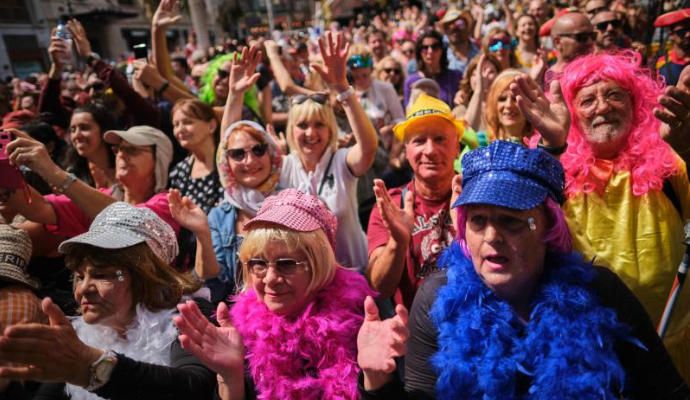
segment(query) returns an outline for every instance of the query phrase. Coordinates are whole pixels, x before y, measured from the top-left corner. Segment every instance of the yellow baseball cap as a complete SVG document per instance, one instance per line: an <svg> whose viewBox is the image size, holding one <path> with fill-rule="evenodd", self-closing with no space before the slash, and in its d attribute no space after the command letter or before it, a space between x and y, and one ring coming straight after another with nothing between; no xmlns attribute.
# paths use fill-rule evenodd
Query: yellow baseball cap
<svg viewBox="0 0 690 400"><path fill-rule="evenodd" d="M462 138L465 128L463 122L455 118L449 106L441 100L428 95L422 92L414 103L409 107L406 120L396 124L393 128L395 136L400 142L404 142L407 133L416 126L432 124L436 121L433 120L443 119L448 121L453 124L457 132L458 140Z"/></svg>

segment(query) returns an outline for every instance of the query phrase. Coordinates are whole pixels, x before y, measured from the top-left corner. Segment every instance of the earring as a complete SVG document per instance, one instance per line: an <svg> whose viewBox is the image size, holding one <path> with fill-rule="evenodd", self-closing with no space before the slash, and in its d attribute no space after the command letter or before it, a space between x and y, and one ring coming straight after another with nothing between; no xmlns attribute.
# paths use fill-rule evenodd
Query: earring
<svg viewBox="0 0 690 400"><path fill-rule="evenodd" d="M116 272L115 273L119 282L123 282L124 280L124 275L122 271L122 270L117 269L119 270L114 271Z"/></svg>
<svg viewBox="0 0 690 400"><path fill-rule="evenodd" d="M530 231L534 231L536 230L536 226L535 219L532 217L528 217L527 220L529 228Z"/></svg>

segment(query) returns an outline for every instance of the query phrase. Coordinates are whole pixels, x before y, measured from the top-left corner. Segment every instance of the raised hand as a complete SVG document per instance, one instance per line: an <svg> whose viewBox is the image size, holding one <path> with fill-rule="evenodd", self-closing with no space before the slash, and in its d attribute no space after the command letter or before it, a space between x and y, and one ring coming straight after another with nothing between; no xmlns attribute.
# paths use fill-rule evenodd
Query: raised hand
<svg viewBox="0 0 690 400"><path fill-rule="evenodd" d="M17 166L26 166L44 178L59 168L50 157L47 149L44 144L34 139L25 132L11 128L11 133L17 138L10 142L6 147L6 151L9 157L10 162Z"/></svg>
<svg viewBox="0 0 690 400"><path fill-rule="evenodd" d="M288 155L288 146L285 133L281 132L276 132L273 124L268 123L266 126L266 130L268 134L272 137L279 149L283 155Z"/></svg>
<svg viewBox="0 0 690 400"><path fill-rule="evenodd" d="M492 82L489 71L485 67L488 62L486 55L482 53L479 60L476 68L476 72L478 77L476 80L476 88L471 88L475 91L480 95L480 98L486 98L487 94Z"/></svg>
<svg viewBox="0 0 690 400"><path fill-rule="evenodd" d="M533 79L522 73L510 85L511 94L516 98L517 104L524 116L541 135L545 144L551 147L561 147L566 144L568 132L570 127L570 114L562 94L560 83L556 80L551 83L550 90L550 99L546 97L540 86Z"/></svg>
<svg viewBox="0 0 690 400"><path fill-rule="evenodd" d="M227 306L222 302L218 305L216 314L220 327L213 326L203 315L194 301L188 300L187 302L177 305L181 315L174 317L174 322L180 333L179 339L183 348L196 356L209 368L227 380L234 376L242 376L244 368L245 347L238 331L233 327L229 317Z"/></svg>
<svg viewBox="0 0 690 400"><path fill-rule="evenodd" d="M92 48L90 43L87 37L85 30L82 25L78 20L74 19L70 19L67 24L68 28L72 35L73 40L78 54L82 57L86 57L92 52Z"/></svg>
<svg viewBox="0 0 690 400"><path fill-rule="evenodd" d="M65 41L58 37L53 35L48 49L49 57L52 64L56 66L61 71L63 67L63 61L71 50Z"/></svg>
<svg viewBox="0 0 690 400"><path fill-rule="evenodd" d="M239 56L236 52L232 61L229 78L229 92L237 95L241 95L256 83L260 76L256 71L257 66L261 60L261 52L258 47L252 45L249 49L245 47Z"/></svg>
<svg viewBox="0 0 690 400"><path fill-rule="evenodd" d="M194 233L198 236L201 232L208 231L209 229L207 216L202 209L197 206L190 198L181 196L179 190L175 189L170 189L167 197L168 197L169 208L172 216L180 225Z"/></svg>
<svg viewBox="0 0 690 400"><path fill-rule="evenodd" d="M654 110L654 115L663 123L661 127L661 136L679 153L685 154L690 153L690 67L685 67L675 87L670 86L665 89L663 95L659 97L660 108Z"/></svg>
<svg viewBox="0 0 690 400"><path fill-rule="evenodd" d="M16 364L16 366L0 367L0 378L19 380L29 380L45 382L67 382L82 386L89 385L89 366L99 358L103 351L86 345L78 337L70 322L49 297L42 300L42 309L49 319L49 325L33 323L25 324L19 324L8 327L0 338L0 360Z"/></svg>
<svg viewBox="0 0 690 400"><path fill-rule="evenodd" d="M311 68L317 72L328 86L330 88L338 92L343 92L349 87L346 75L347 70L346 65L347 57L350 45L349 42L346 42L344 36L341 32L333 33L329 31L319 38L319 47L324 64L311 64Z"/></svg>
<svg viewBox="0 0 690 400"><path fill-rule="evenodd" d="M455 175L453 178L451 188L452 189L450 203L451 207L450 212L451 219L452 221L453 227L457 228L457 208L452 207L455 203L462 191L462 175Z"/></svg>
<svg viewBox="0 0 690 400"><path fill-rule="evenodd" d="M547 69L547 55L545 50L539 47L533 61L532 66L529 71L529 76L536 82L542 82L545 73Z"/></svg>
<svg viewBox="0 0 690 400"><path fill-rule="evenodd" d="M408 313L404 305L396 305L396 313L394 317L381 321L378 309L372 297L367 296L364 303L365 317L357 338L358 364L364 373L365 388L369 390L376 389L386 382L389 376L396 369L395 358L406 354L406 344L409 337L408 322Z"/></svg>
<svg viewBox="0 0 690 400"><path fill-rule="evenodd" d="M408 191L404 200L402 209L392 200L383 181L375 178L373 187L376 198L376 203L382 218L384 224L389 231L392 238L398 243L407 243L411 240L414 223L413 200L413 193Z"/></svg>
<svg viewBox="0 0 690 400"><path fill-rule="evenodd" d="M156 28L164 28L168 26L173 25L178 22L181 18L178 5L176 0L161 0L155 13L152 19L152 26Z"/></svg>

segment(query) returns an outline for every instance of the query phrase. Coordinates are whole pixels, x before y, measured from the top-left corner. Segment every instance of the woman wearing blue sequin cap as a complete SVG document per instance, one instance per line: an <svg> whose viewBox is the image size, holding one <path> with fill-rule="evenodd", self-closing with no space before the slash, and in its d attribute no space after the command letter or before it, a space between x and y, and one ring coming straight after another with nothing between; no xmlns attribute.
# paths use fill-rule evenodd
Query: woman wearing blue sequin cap
<svg viewBox="0 0 690 400"><path fill-rule="evenodd" d="M531 149L505 141L498 141L469 153L463 159L463 190L454 206L457 210L457 238L438 262L445 268L429 277L416 295L409 318L404 307L399 306L393 318L380 322L374 302L367 298L365 321L358 336L358 361L362 371L360 390L364 399L557 399L677 399L690 397L690 390L677 373L642 306L616 275L605 268L594 266L572 251L571 238L559 205L563 200L564 172L559 162L543 150ZM396 372L395 357L405 357L404 383Z"/></svg>

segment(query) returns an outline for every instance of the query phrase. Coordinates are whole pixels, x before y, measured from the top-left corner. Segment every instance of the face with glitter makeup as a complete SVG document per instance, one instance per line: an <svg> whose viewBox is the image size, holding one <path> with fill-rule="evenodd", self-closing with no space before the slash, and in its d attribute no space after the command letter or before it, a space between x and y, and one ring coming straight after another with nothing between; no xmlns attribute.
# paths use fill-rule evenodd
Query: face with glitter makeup
<svg viewBox="0 0 690 400"><path fill-rule="evenodd" d="M107 266L96 267L89 259L84 259L74 273L73 282L73 289L75 300L79 305L83 320L89 324L97 324L107 326L119 331L125 331L132 320L134 315L134 302L131 287L131 276L127 270L119 267Z"/></svg>

